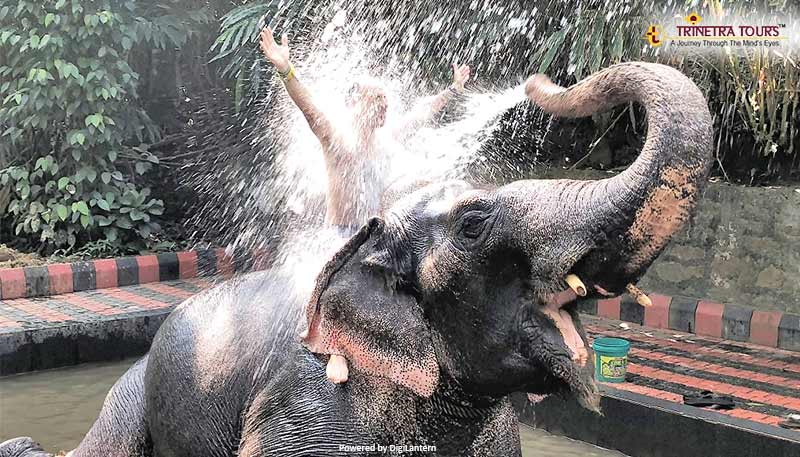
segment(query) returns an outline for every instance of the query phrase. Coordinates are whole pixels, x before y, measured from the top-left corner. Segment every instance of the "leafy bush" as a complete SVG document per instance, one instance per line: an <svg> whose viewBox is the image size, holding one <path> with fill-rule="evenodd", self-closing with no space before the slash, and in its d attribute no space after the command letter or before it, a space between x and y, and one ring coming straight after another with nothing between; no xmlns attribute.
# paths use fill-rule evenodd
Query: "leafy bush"
<svg viewBox="0 0 800 457"><path fill-rule="evenodd" d="M151 234L161 229L157 219L165 210L162 200L150 197L150 189L142 184L142 176L160 163L158 157L148 151L148 144L158 140L161 132L142 107L137 91L141 76L129 63L136 52L155 53L184 45L196 24L209 20L204 10L188 12L174 9L180 2L89 1L63 0L23 1L0 7L0 115L0 190L0 222L10 225L16 235L41 244L42 250L62 249L70 251L89 241L98 240L115 247L143 245Z"/></svg>

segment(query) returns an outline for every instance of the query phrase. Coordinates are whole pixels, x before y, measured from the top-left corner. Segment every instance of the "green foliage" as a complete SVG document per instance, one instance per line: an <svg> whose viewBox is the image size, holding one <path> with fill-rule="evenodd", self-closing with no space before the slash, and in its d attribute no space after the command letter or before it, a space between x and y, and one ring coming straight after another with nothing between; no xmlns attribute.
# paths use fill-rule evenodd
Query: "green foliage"
<svg viewBox="0 0 800 457"><path fill-rule="evenodd" d="M683 69L706 87L713 111L719 113L715 118L718 135L717 144L731 146L736 145L731 154L752 163L746 164L749 182L791 170L792 165L785 165L790 160L796 165L800 156L798 145L800 141L800 97L797 92L800 85L800 67L796 50L789 48L774 50L767 48L756 48L740 54L727 48L709 58L701 60L693 59L682 62ZM800 5L786 3L782 5L770 0L759 1L741 0L728 4L724 10L720 0L708 0L706 15L719 17L726 14L745 15L754 8L783 12L787 18L796 18L800 11ZM733 160L725 155L717 146L717 157L722 173L727 175L723 164ZM748 149L741 147L740 130L747 131Z"/></svg>
<svg viewBox="0 0 800 457"><path fill-rule="evenodd" d="M261 17L268 14L274 14L277 8L277 0L266 3L248 4L235 8L223 17L220 27L220 33L210 50L217 53L210 61L214 62L224 59L229 61L220 73L224 78L236 78L235 95L235 104L237 110L241 108L245 86L245 82L249 76L250 88L257 92L261 81L259 72L255 71L245 72L246 68L253 69L258 68L258 55L255 50L259 35L258 23Z"/></svg>
<svg viewBox="0 0 800 457"><path fill-rule="evenodd" d="M297 25L297 21L316 5L322 3L318 0L301 0L290 2L279 0L269 0L265 2L250 2L233 9L222 17L219 34L211 47L213 55L211 62L228 62L219 72L224 78L235 79L235 104L237 110L241 109L243 102L253 98L252 94L259 92L263 76L261 72L263 60L257 45L260 31L258 27L262 17L266 17L269 25L279 28L276 33L280 34L282 26L289 28L289 24ZM292 37L294 44L297 37Z"/></svg>
<svg viewBox="0 0 800 457"><path fill-rule="evenodd" d="M269 14L274 14L277 8L277 0L265 3L246 4L233 9L223 17L220 26L220 33L212 46L211 51L216 53L211 62L225 58L229 58L229 63L220 71L225 77L236 77L241 69L252 56L252 51L258 41L259 32L258 25L260 18Z"/></svg>
<svg viewBox="0 0 800 457"><path fill-rule="evenodd" d="M38 234L40 241L60 246L75 246L79 232L102 231L106 241L116 245L131 237L128 232L134 231L143 238L148 238L152 232L161 229L151 218L163 214L163 201L149 198L150 188L137 189L131 182L124 182L122 174L117 171L111 173L105 172L98 176L95 167L83 166L70 176L60 176L60 167L51 154L38 158L32 172L21 166L7 167L0 175L0 184L11 186L17 197L12 199L7 209L8 214L16 219L15 234L19 236L26 234Z"/></svg>
<svg viewBox="0 0 800 457"><path fill-rule="evenodd" d="M602 2L589 2L574 13L572 19L546 37L545 45L537 49L533 61L539 62L538 73L548 73L556 57L565 54L568 64L567 73L572 74L579 80L611 64L640 59L644 42L642 38L647 22L642 15L644 2L640 0L626 1L631 13L624 15L618 15L615 10L619 5Z"/></svg>
<svg viewBox="0 0 800 457"><path fill-rule="evenodd" d="M161 199L150 198L150 188L141 185L141 177L160 163L158 157L148 151L147 144L158 140L161 132L141 106L137 90L142 76L129 64L133 55L141 50L151 53L182 46L191 35L192 25L208 20L204 11L188 13L175 10L172 3L100 0L92 1L63 0L23 1L0 7L0 130L0 184L11 189L5 201L0 197L0 219L9 219L15 234L53 249L58 247L70 251L91 240L102 240L117 247L146 240L161 228L155 219L164 212Z"/></svg>

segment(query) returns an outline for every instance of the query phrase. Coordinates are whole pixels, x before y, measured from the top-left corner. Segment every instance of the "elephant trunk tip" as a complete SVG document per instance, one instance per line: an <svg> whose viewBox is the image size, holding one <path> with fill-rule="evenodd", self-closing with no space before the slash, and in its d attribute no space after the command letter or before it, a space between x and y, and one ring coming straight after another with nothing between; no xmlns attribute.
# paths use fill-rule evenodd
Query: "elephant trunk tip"
<svg viewBox="0 0 800 457"><path fill-rule="evenodd" d="M539 104L546 98L564 92L566 89L552 82L550 78L543 74L536 74L527 79L525 86L525 93L532 102Z"/></svg>
<svg viewBox="0 0 800 457"><path fill-rule="evenodd" d="M579 404L585 408L602 416L602 411L600 403L601 401L601 396L596 383L594 381L584 384L582 391L580 391L577 397Z"/></svg>

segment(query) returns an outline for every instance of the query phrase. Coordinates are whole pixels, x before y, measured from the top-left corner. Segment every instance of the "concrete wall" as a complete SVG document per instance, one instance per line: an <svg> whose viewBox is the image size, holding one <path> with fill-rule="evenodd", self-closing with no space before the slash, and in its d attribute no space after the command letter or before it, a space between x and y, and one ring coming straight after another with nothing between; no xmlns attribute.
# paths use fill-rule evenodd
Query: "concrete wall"
<svg viewBox="0 0 800 457"><path fill-rule="evenodd" d="M644 290L667 294L704 298L766 310L780 310L800 314L800 190L794 188L758 188L712 183L707 188L700 203L697 214L689 227L673 239L667 249L653 265L640 283Z"/></svg>

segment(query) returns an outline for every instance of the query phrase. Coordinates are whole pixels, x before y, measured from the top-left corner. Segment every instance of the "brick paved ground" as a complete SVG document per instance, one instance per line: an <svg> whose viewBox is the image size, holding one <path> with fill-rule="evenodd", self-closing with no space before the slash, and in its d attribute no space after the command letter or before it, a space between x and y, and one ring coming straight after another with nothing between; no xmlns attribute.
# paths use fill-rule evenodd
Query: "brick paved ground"
<svg viewBox="0 0 800 457"><path fill-rule="evenodd" d="M631 341L627 382L611 387L682 404L682 395L708 390L733 398L738 408L718 413L775 427L788 413L800 413L800 353L746 343L651 328L626 323L627 329L620 326L621 321L584 315L583 320L591 339L598 336L622 337ZM0 301L0 335L55 327L69 323L89 323L121 319L154 310L168 310L192 295L210 286L216 281L212 278L193 278L64 294L46 298L25 298Z"/></svg>
<svg viewBox="0 0 800 457"><path fill-rule="evenodd" d="M23 298L0 301L0 333L6 333L49 328L68 323L88 323L112 319L118 319L144 311L169 309L191 296L210 286L216 281L212 278L193 278L184 280L178 280L102 289L63 294L50 297Z"/></svg>
<svg viewBox="0 0 800 457"><path fill-rule="evenodd" d="M614 388L682 404L684 394L696 394L704 390L731 397L736 403L736 409L717 411L722 414L776 427L786 414L800 413L800 353L739 342L670 331L662 331L631 324L625 330L619 321L583 315L583 320L590 337L607 336L625 338L631 342L626 383L608 385Z"/></svg>

